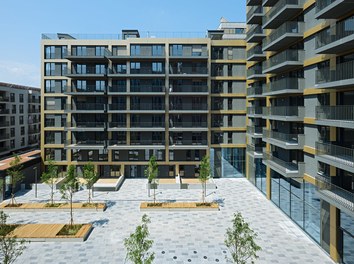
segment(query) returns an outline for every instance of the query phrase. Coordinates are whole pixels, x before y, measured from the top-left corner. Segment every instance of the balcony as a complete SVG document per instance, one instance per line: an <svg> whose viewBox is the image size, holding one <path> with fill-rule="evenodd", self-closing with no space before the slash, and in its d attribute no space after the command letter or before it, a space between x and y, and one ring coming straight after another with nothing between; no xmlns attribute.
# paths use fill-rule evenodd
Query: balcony
<svg viewBox="0 0 354 264"><path fill-rule="evenodd" d="M315 183L317 187L318 195L319 193L320 198L335 206L341 210L346 211L350 216L351 214L354 218L354 193L344 189L336 185L331 183L328 178L324 177L320 175L316 175L315 178Z"/></svg>
<svg viewBox="0 0 354 264"><path fill-rule="evenodd" d="M304 55L304 51L302 50L295 50L289 49L272 56L270 59L265 62L265 66L263 72L264 73L273 73L277 74L282 72L291 70L303 66Z"/></svg>
<svg viewBox="0 0 354 264"><path fill-rule="evenodd" d="M354 82L354 60L349 61L337 64L335 69L329 67L325 67L316 71L316 88L320 89L325 88L349 88L353 86Z"/></svg>
<svg viewBox="0 0 354 264"><path fill-rule="evenodd" d="M87 48L85 52L79 52L76 50L75 49L70 52L67 52L66 56L63 57L66 59L76 62L82 61L87 62L87 61L98 62L106 62L107 60L106 54L107 56L109 53L108 49L100 50L99 51L97 54L96 51L93 47L92 49L88 48Z"/></svg>
<svg viewBox="0 0 354 264"><path fill-rule="evenodd" d="M149 67L131 68L130 71L130 76L134 75L137 77L145 76L150 77L154 77L158 76L161 77L165 75L164 65L162 69L155 69L151 66Z"/></svg>
<svg viewBox="0 0 354 264"><path fill-rule="evenodd" d="M303 106L275 106L273 107L264 107L263 110L263 117L264 119L268 119L282 121L303 121L304 117L305 110Z"/></svg>
<svg viewBox="0 0 354 264"><path fill-rule="evenodd" d="M169 130L172 131L192 131L190 132L197 131L208 131L208 126L207 122L190 122L184 121L178 122L174 122L171 120L170 119Z"/></svg>
<svg viewBox="0 0 354 264"><path fill-rule="evenodd" d="M252 6L247 13L247 24L260 24L262 23L263 11L263 7L261 6Z"/></svg>
<svg viewBox="0 0 354 264"><path fill-rule="evenodd" d="M169 90L169 94L172 95L182 95L180 94L189 95L208 95L208 86L203 86L189 85L191 86L183 85L178 85L174 86L170 86Z"/></svg>
<svg viewBox="0 0 354 264"><path fill-rule="evenodd" d="M53 119L48 119L46 120L45 121L45 128L50 127L64 127L66 125L65 120L63 120L59 121L59 122Z"/></svg>
<svg viewBox="0 0 354 264"><path fill-rule="evenodd" d="M137 140L131 139L130 144L131 145L140 145L144 146L155 145L163 145L164 147L165 143L165 140L163 139L159 139L155 140L151 139L143 140ZM135 149L135 146L134 147Z"/></svg>
<svg viewBox="0 0 354 264"><path fill-rule="evenodd" d="M262 39L266 36L261 26L259 25L253 25L252 27L248 28L246 35L246 41L252 43L258 43L262 41Z"/></svg>
<svg viewBox="0 0 354 264"><path fill-rule="evenodd" d="M102 87L94 85L88 85L85 87L78 88L76 87L69 87L71 86L66 87L66 92L65 90L64 94L73 95L104 95L107 90L107 87Z"/></svg>
<svg viewBox="0 0 354 264"><path fill-rule="evenodd" d="M108 92L109 96L111 94L125 94L127 92L127 88L126 85L122 86L116 85L112 85L114 86L109 86L108 88Z"/></svg>
<svg viewBox="0 0 354 264"><path fill-rule="evenodd" d="M31 128L31 126L28 130L28 134L35 134L40 133L40 129L36 128Z"/></svg>
<svg viewBox="0 0 354 264"><path fill-rule="evenodd" d="M11 149L7 146L4 146L0 147L0 153L3 153L11 151L9 150Z"/></svg>
<svg viewBox="0 0 354 264"><path fill-rule="evenodd" d="M6 128L10 126L10 123L7 121L1 121L0 124L0 128Z"/></svg>
<svg viewBox="0 0 354 264"><path fill-rule="evenodd" d="M354 149L340 146L334 144L328 143L316 142L316 158L320 161L335 167L354 173Z"/></svg>
<svg viewBox="0 0 354 264"><path fill-rule="evenodd" d="M164 112L165 110L165 104L161 104L147 103L131 103L130 108L131 111L160 111Z"/></svg>
<svg viewBox="0 0 354 264"><path fill-rule="evenodd" d="M246 89L247 93L247 98L261 98L265 96L262 94L263 90L266 85L267 84L263 84L261 85L257 84L257 85L249 87Z"/></svg>
<svg viewBox="0 0 354 264"><path fill-rule="evenodd" d="M10 138L10 134L8 133L1 133L0 136L0 142L9 140Z"/></svg>
<svg viewBox="0 0 354 264"><path fill-rule="evenodd" d="M170 111L171 113L175 112L180 113L187 112L200 113L204 113L208 112L208 106L206 102L201 104L197 103L186 103L178 104L170 103Z"/></svg>
<svg viewBox="0 0 354 264"><path fill-rule="evenodd" d="M101 78L105 78L107 74L107 70L105 69L98 68L94 67L85 67L87 68L83 71L79 71L75 68L72 68L72 71L66 74L65 75L65 76L73 78L95 78L93 79Z"/></svg>
<svg viewBox="0 0 354 264"><path fill-rule="evenodd" d="M299 41L297 40L302 40L303 36L304 28L304 22L287 21L278 28L273 31L263 42L263 51L276 51L280 50L285 47L289 46L290 44Z"/></svg>
<svg viewBox="0 0 354 264"><path fill-rule="evenodd" d="M8 97L1 95L0 96L0 103L7 102L9 102L10 101L9 97Z"/></svg>
<svg viewBox="0 0 354 264"><path fill-rule="evenodd" d="M263 148L260 146L249 145L247 144L246 148L246 152L251 156L254 158L262 158L263 156Z"/></svg>
<svg viewBox="0 0 354 264"><path fill-rule="evenodd" d="M127 143L125 139L112 139L107 141L107 149L131 149L130 145L127 145Z"/></svg>
<svg viewBox="0 0 354 264"><path fill-rule="evenodd" d="M277 0L263 0L262 5L265 6L273 6L279 1Z"/></svg>
<svg viewBox="0 0 354 264"><path fill-rule="evenodd" d="M175 77L182 78L180 77L187 78L199 77L203 77L207 78L209 76L208 73L208 69L207 67L187 66L177 66L179 67L172 66L170 65L169 69L169 73L170 77Z"/></svg>
<svg viewBox="0 0 354 264"><path fill-rule="evenodd" d="M31 104L39 104L40 103L40 99L36 98L34 98L28 97L28 103Z"/></svg>
<svg viewBox="0 0 354 264"><path fill-rule="evenodd" d="M104 149L106 145L106 140L66 140L64 146L64 148L69 149L80 149L85 150L83 149L93 150L100 149Z"/></svg>
<svg viewBox="0 0 354 264"><path fill-rule="evenodd" d="M163 122L157 122L149 121L151 122L142 121L144 122L139 121L135 122L131 121L130 126L130 130L133 130L138 131L142 130L153 131L151 130L160 131L164 131L165 129L165 123Z"/></svg>
<svg viewBox="0 0 354 264"><path fill-rule="evenodd" d="M352 50L354 43L354 15L342 21L338 22L334 28L329 28L320 32L316 36L316 53L321 54L332 54L343 53ZM354 1L353 4L354 6Z"/></svg>
<svg viewBox="0 0 354 264"><path fill-rule="evenodd" d="M338 127L354 129L354 106L352 105L340 105L338 106L317 106L316 109L316 117L317 121L316 124L321 125Z"/></svg>
<svg viewBox="0 0 354 264"><path fill-rule="evenodd" d="M354 1L352 0L316 0L316 13L315 18L318 19L338 19L344 16L350 12L351 12L353 7Z"/></svg>
<svg viewBox="0 0 354 264"><path fill-rule="evenodd" d="M150 95L153 94L160 95L164 95L165 93L165 86L144 85L143 85L138 85L140 86L131 86L130 88L130 92L136 94L142 95L146 94Z"/></svg>
<svg viewBox="0 0 354 264"><path fill-rule="evenodd" d="M256 45L247 51L247 61L262 61L266 59L266 54L263 52L262 47L261 45Z"/></svg>
<svg viewBox="0 0 354 264"><path fill-rule="evenodd" d="M305 163L303 162L297 162L297 163L285 161L279 158L273 156L269 153L264 153L263 156L263 164L264 164L285 177L290 178L299 178L303 177L305 167Z"/></svg>
<svg viewBox="0 0 354 264"><path fill-rule="evenodd" d="M304 134L292 134L282 133L265 129L263 131L263 141L287 150L298 149L303 149L304 146L305 136Z"/></svg>
<svg viewBox="0 0 354 264"><path fill-rule="evenodd" d="M0 113L2 115L6 114L10 114L10 110L5 108L1 108L3 109L0 108Z"/></svg>
<svg viewBox="0 0 354 264"><path fill-rule="evenodd" d="M273 29L277 28L286 21L293 17L297 14L303 11L303 0L279 0L265 15L263 18L263 28L266 29Z"/></svg>
<svg viewBox="0 0 354 264"><path fill-rule="evenodd" d="M113 103L108 105L108 111L109 113L122 112L127 112L127 107L126 103Z"/></svg>
<svg viewBox="0 0 354 264"><path fill-rule="evenodd" d="M106 130L111 131L127 131L127 123L125 122L121 122L111 121L113 122L108 122L108 129Z"/></svg>
<svg viewBox="0 0 354 264"><path fill-rule="evenodd" d="M261 64L257 64L247 69L247 79L250 80L250 79L261 80L266 78L266 74L263 73L263 68Z"/></svg>
<svg viewBox="0 0 354 264"><path fill-rule="evenodd" d="M75 103L77 104L66 105L66 110L67 112L78 113L94 112L95 113L104 113L106 109L106 104L100 103Z"/></svg>
<svg viewBox="0 0 354 264"><path fill-rule="evenodd" d="M275 80L270 82L269 85L265 85L263 88L263 95L266 96L270 96L284 94L299 94L303 93L304 85L304 78L286 77L281 79Z"/></svg>
<svg viewBox="0 0 354 264"><path fill-rule="evenodd" d="M182 139L180 140L171 140L170 143L169 149L207 149L208 147L208 143L207 139L195 139L197 140L189 139Z"/></svg>
<svg viewBox="0 0 354 264"><path fill-rule="evenodd" d="M74 122L70 123L67 123L65 128L66 130L77 131L104 131L106 127L106 122Z"/></svg>
<svg viewBox="0 0 354 264"><path fill-rule="evenodd" d="M247 0L246 6L247 5L248 6L252 6L261 5L262 4L262 0Z"/></svg>
<svg viewBox="0 0 354 264"><path fill-rule="evenodd" d="M263 110L261 106L257 106L259 107L247 107L247 113L248 117L257 117L261 118L263 114Z"/></svg>
<svg viewBox="0 0 354 264"><path fill-rule="evenodd" d="M262 132L263 134L262 127L258 126L257 126L247 126L247 134L254 138L262 138Z"/></svg>

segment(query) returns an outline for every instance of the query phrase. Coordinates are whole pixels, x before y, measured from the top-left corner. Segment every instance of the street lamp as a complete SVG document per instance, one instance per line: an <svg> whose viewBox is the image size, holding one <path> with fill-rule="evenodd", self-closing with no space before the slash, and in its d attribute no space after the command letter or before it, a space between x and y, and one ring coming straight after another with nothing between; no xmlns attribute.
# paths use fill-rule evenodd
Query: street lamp
<svg viewBox="0 0 354 264"><path fill-rule="evenodd" d="M33 169L35 172L35 198L37 198L37 167L34 167Z"/></svg>

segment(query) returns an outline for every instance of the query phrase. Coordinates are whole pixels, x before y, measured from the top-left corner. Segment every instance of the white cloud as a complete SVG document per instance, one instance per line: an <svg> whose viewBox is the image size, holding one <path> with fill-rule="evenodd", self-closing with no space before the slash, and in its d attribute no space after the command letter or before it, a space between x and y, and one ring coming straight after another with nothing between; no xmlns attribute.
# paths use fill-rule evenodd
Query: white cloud
<svg viewBox="0 0 354 264"><path fill-rule="evenodd" d="M0 61L0 82L3 82L16 84L36 87L40 87L40 67L36 65L21 62L9 61Z"/></svg>

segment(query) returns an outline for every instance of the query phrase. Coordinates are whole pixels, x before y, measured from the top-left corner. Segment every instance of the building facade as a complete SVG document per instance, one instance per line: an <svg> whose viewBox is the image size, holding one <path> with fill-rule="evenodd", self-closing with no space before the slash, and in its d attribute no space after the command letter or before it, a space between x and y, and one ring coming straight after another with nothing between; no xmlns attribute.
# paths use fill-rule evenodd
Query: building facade
<svg viewBox="0 0 354 264"><path fill-rule="evenodd" d="M145 38L136 30L123 30L121 35L103 36L99 39L65 34L43 34L41 47L42 53L42 135L41 147L43 160L54 159L64 172L68 164L75 164L80 172L81 166L89 161L95 164L101 178L122 175L126 177L143 177L145 166L152 155L156 155L159 166L159 177L194 177L198 176L200 160L206 155L210 155L214 176L218 177L244 174L245 144L245 74L246 64L245 55L244 24L230 23L223 20L219 29L210 31L207 36L187 38L161 38L150 32Z"/></svg>
<svg viewBox="0 0 354 264"><path fill-rule="evenodd" d="M335 261L354 264L354 140L352 136L354 125L354 30L354 1L328 0L311 1L297 0L247 0L247 84L247 151L246 160L248 177L265 195L327 251Z"/></svg>
<svg viewBox="0 0 354 264"><path fill-rule="evenodd" d="M32 87L18 85L6 83L0 83L0 158L12 155L12 153L20 152L26 150L39 148L40 119L40 89Z"/></svg>

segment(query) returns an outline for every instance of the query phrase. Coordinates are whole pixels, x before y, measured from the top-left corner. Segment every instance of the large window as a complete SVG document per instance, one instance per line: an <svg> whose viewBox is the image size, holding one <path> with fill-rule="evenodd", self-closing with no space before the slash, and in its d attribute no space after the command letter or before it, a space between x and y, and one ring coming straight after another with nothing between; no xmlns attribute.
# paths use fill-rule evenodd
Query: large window
<svg viewBox="0 0 354 264"><path fill-rule="evenodd" d="M162 63L160 62L153 62L152 65L152 72L155 73L162 73Z"/></svg>
<svg viewBox="0 0 354 264"><path fill-rule="evenodd" d="M140 52L141 52L140 45L131 45L131 54L132 56L141 55Z"/></svg>
<svg viewBox="0 0 354 264"><path fill-rule="evenodd" d="M172 56L182 56L183 54L183 47L182 45L178 45L174 44L176 45L172 45Z"/></svg>
<svg viewBox="0 0 354 264"><path fill-rule="evenodd" d="M163 46L161 45L153 45L152 48L152 55L155 56L163 56Z"/></svg>

